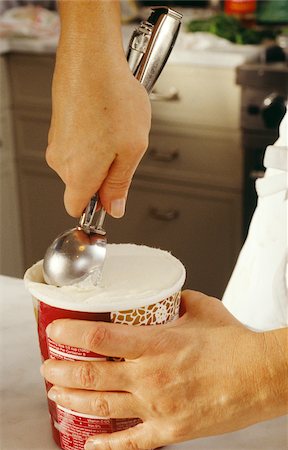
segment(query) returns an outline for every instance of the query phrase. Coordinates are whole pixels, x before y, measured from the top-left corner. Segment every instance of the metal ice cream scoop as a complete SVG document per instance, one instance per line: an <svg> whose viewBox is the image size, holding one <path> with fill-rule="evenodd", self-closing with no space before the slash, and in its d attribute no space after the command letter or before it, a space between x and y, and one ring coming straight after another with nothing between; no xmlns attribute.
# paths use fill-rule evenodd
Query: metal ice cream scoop
<svg viewBox="0 0 288 450"><path fill-rule="evenodd" d="M91 225L97 206L98 197L94 196L81 217L78 227L67 231L58 236L49 247L44 257L43 272L46 283L57 286L66 286L81 282L90 274L95 273L100 277L106 254L106 233L102 228L106 212L101 208L99 219L95 227ZM128 64L134 75L146 89L149 94L163 69L173 47L179 31L182 15L166 7L152 8L151 16L135 30L131 38L127 55Z"/></svg>
<svg viewBox="0 0 288 450"><path fill-rule="evenodd" d="M95 273L95 285L97 280L97 275L100 276L106 255L106 243L107 245L106 233L103 228L103 224L105 216L105 209L101 209L96 226L92 226L92 221L97 207L98 199L98 195L93 196L86 209L81 216L78 227L66 231L58 236L52 243L47 250L44 258L43 269L44 278L46 283L57 286L66 286L81 282L90 274Z"/></svg>

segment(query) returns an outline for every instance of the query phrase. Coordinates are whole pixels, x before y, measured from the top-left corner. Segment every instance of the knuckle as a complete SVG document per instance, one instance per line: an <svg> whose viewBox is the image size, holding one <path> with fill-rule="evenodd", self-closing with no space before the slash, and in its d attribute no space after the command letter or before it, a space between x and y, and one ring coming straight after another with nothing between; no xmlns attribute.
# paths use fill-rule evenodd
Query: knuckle
<svg viewBox="0 0 288 450"><path fill-rule="evenodd" d="M174 424L169 426L167 431L168 431L170 438L173 442L178 442L184 440L185 440L185 436L187 436L187 430L184 426L174 423Z"/></svg>
<svg viewBox="0 0 288 450"><path fill-rule="evenodd" d="M153 372L153 384L157 386L161 386L163 383L163 371L160 369L155 369Z"/></svg>
<svg viewBox="0 0 288 450"><path fill-rule="evenodd" d="M104 398L98 397L91 401L91 409L95 415L102 417L106 417L106 418L110 417L111 413L110 414L110 409L108 401Z"/></svg>
<svg viewBox="0 0 288 450"><path fill-rule="evenodd" d="M117 191L127 191L131 183L131 177L125 176L126 177L117 178L113 178L111 177L107 179L107 186L110 190Z"/></svg>
<svg viewBox="0 0 288 450"><path fill-rule="evenodd" d="M64 180L66 185L67 185L71 188L76 189L80 188L81 183L82 179L80 179L79 172L77 174L77 171L69 161L66 161L64 167L64 171L65 175ZM85 173L82 168L81 175L82 177L83 173L86 177L86 173Z"/></svg>
<svg viewBox="0 0 288 450"><path fill-rule="evenodd" d="M50 143L47 147L45 155L46 161L49 167L50 167L53 169L55 168L57 164L57 160L56 153L54 147Z"/></svg>
<svg viewBox="0 0 288 450"><path fill-rule="evenodd" d="M68 393L63 393L62 391L61 396L61 404L67 408L72 409L74 406L75 400L74 402L74 397L72 396Z"/></svg>
<svg viewBox="0 0 288 450"><path fill-rule="evenodd" d="M87 363L83 364L79 364L76 370L76 375L75 373L76 380L79 385L84 388L89 388L93 386L94 386L95 380L96 378L95 373L95 369L92 363Z"/></svg>
<svg viewBox="0 0 288 450"><path fill-rule="evenodd" d="M98 179L95 178L95 174L91 173L91 168L80 162L75 158L75 160L68 159L62 162L61 168L63 175L63 180L68 187L73 190L83 192L83 185L86 191L96 191L99 189L95 187L98 183Z"/></svg>
<svg viewBox="0 0 288 450"><path fill-rule="evenodd" d="M103 447L102 446L102 442L101 444L101 448L104 448L102 449L105 450L113 450L112 443L111 445L110 439L108 442L107 440L104 444L103 442Z"/></svg>
<svg viewBox="0 0 288 450"><path fill-rule="evenodd" d="M148 147L149 143L149 140L148 135L144 135L146 136L143 136L141 140L139 142L139 151L143 153L144 152L145 152Z"/></svg>
<svg viewBox="0 0 288 450"><path fill-rule="evenodd" d="M147 148L149 143L148 136L144 135L140 136L138 135L136 140L127 145L127 149L126 150L128 154L132 157L134 157L137 155L141 155L145 152Z"/></svg>
<svg viewBox="0 0 288 450"><path fill-rule="evenodd" d="M51 365L51 361L53 360L48 359L47 361L46 359L42 366L44 373L44 378L48 381L52 380L53 378L53 362Z"/></svg>
<svg viewBox="0 0 288 450"><path fill-rule="evenodd" d="M95 328L93 328L88 331L87 332L83 337L84 345L86 349L94 351L98 351L104 341L107 342L109 338L109 334L107 328L103 326L98 326Z"/></svg>
<svg viewBox="0 0 288 450"><path fill-rule="evenodd" d="M137 443L131 438L128 438L127 442L125 442L125 449L128 450L141 450Z"/></svg>

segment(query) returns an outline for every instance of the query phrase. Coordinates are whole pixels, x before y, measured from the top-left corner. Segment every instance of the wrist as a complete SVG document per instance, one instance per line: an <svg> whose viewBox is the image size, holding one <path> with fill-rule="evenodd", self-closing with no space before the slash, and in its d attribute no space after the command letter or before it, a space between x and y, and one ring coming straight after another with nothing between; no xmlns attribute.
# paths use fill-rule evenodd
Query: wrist
<svg viewBox="0 0 288 450"><path fill-rule="evenodd" d="M274 330L261 333L262 337L263 365L262 374L263 402L263 407L267 406L266 403L268 403L268 409L273 412L273 416L281 415L287 413L288 409L288 371L287 348L287 329L282 329Z"/></svg>
<svg viewBox="0 0 288 450"><path fill-rule="evenodd" d="M235 345L231 348L232 352L230 360L233 359L235 363L226 370L230 375L230 381L226 380L231 389L226 407L230 405L231 415L231 421L235 420L235 424L243 426L247 426L260 421L265 421L284 414L287 410L287 362L284 355L285 351L285 330L276 330L272 332L254 332L247 329L241 333L235 341Z"/></svg>
<svg viewBox="0 0 288 450"><path fill-rule="evenodd" d="M284 414L287 412L287 381L288 377L287 356L287 330L282 329L264 332L251 332L247 345L250 351L247 352L247 358L243 366L244 370L243 376L247 378L247 386L249 386L249 378L252 382L250 386L251 390L247 396L251 398L251 413L257 415L258 421L271 419Z"/></svg>

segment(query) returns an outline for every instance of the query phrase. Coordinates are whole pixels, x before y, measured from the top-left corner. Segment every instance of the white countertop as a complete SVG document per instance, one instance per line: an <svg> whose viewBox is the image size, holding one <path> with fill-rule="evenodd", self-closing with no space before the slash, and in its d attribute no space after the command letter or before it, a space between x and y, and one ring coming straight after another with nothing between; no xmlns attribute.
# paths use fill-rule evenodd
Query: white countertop
<svg viewBox="0 0 288 450"><path fill-rule="evenodd" d="M32 304L29 293L25 290L22 280L0 276L1 340L1 365L0 378L1 400L1 427L0 444L1 450L57 450L58 448L52 439L48 414L46 404L44 384L39 372L40 358ZM280 418L255 425L240 431L220 436L199 439L181 444L166 447L167 450L282 450L288 449L287 420L286 416Z"/></svg>
<svg viewBox="0 0 288 450"><path fill-rule="evenodd" d="M233 68L248 61L255 61L261 52L261 46L243 45L236 45L222 39L223 45L219 45L219 40L216 36L208 35L208 39L213 39L210 48L206 36L202 33L186 33L183 28L178 37L174 48L168 60L168 64L177 65L207 66L210 67L229 67ZM0 55L11 52L17 52L41 54L54 54L56 51L58 40L57 36L46 38L13 37L0 39ZM136 25L126 25L122 27L123 41L124 48L126 49L129 43L130 38Z"/></svg>

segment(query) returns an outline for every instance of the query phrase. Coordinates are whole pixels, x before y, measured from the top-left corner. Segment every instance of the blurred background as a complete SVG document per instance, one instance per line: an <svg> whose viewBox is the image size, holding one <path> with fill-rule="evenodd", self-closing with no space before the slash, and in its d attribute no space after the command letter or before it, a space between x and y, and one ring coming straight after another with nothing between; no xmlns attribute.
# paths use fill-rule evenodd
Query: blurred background
<svg viewBox="0 0 288 450"><path fill-rule="evenodd" d="M166 1L139 1L121 0L123 41L126 48L133 30L139 21L148 17L150 8L156 5L168 6L183 13L183 24L177 43L151 97L153 116L149 147L136 173L129 195L126 216L120 220L107 219L106 226L110 242L130 242L147 244L168 250L183 261L187 269L187 286L221 298L247 232L256 203L255 180L264 175L263 156L265 148L277 139L279 124L287 109L288 81L288 0ZM63 204L64 187L61 181L46 164L45 156L51 111L51 84L60 27L56 1L26 2L28 1L0 1L0 89L1 107L0 137L1 141L0 168L1 184L0 273L21 278L25 269L44 256L47 246L63 230L75 226L77 222L66 214Z"/></svg>

